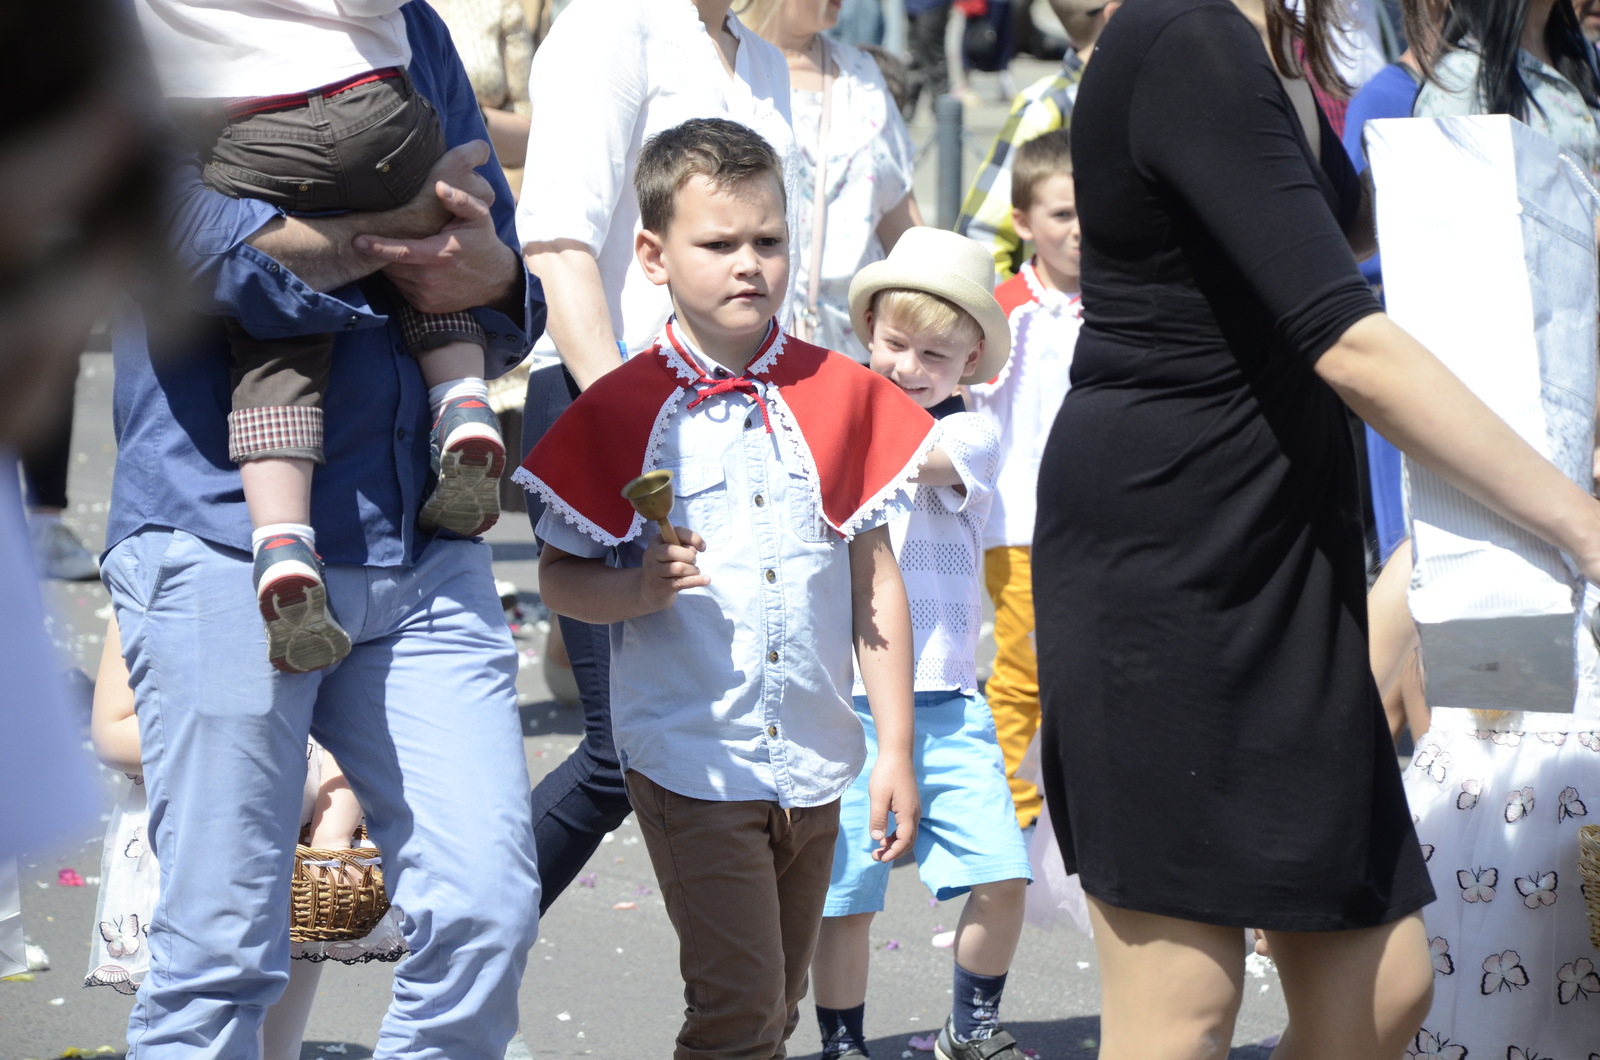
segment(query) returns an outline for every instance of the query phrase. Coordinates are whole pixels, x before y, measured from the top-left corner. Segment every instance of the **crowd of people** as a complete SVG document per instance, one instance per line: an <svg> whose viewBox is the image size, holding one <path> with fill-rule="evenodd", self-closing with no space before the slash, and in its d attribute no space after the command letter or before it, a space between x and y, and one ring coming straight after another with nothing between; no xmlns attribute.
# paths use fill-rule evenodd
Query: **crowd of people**
<svg viewBox="0 0 1600 1060"><path fill-rule="evenodd" d="M518 1027L517 990L538 923L613 829L636 814L679 945L686 1009L674 1057L781 1058L809 994L827 1060L867 1056L868 934L896 859L910 855L934 900L962 898L939 1060L1020 1060L1000 1013L1031 879L1063 864L1081 886L1098 958L1103 1060L1210 1060L1228 1055L1250 941L1277 963L1289 1014L1274 1060L1584 1059L1600 1052L1600 987L1578 882L1578 833L1600 770L1600 651L1579 642L1577 702L1567 714L1430 708L1405 587L1411 576L1400 453L1600 575L1600 501L1548 462L1385 313L1362 131L1373 117L1505 114L1529 124L1600 181L1600 3L1576 0L1049 0L1069 41L1059 71L1020 91L950 233L922 224L906 115L950 86L943 46L952 3L906 2L911 62L839 36L882 32L878 5L836 0L569 0L525 15L517 2L135 0L156 103L126 113L136 69L104 83L120 103L123 225L104 231L93 284L68 291L80 320L110 305L118 449L105 548L97 563L63 538L64 476L48 459L29 465L35 541L65 577L102 577L113 608L94 698L93 747L123 782L109 830L89 983L134 995L127 1038L133 1058L297 1056L323 961L396 961L376 1055L498 1059ZM527 490L544 601L556 615L583 709L583 739L530 793L514 688L517 660L481 536L499 518L503 478ZM368 937L337 946L289 941L290 869L298 845L377 848L392 911ZM1019 19L1008 2L957 6L974 64L1009 62ZM55 367L5 437L57 452L70 377ZM986 596L994 615L994 674L978 680ZM53 100L105 125L102 94ZM71 198L52 208L80 225L99 216ZM668 518L638 498L669 489Z"/></svg>

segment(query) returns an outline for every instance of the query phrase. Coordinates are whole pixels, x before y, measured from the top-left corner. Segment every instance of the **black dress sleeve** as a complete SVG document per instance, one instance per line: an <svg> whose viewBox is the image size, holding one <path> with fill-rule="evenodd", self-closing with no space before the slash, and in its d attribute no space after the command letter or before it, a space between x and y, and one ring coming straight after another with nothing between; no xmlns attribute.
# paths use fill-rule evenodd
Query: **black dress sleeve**
<svg viewBox="0 0 1600 1060"><path fill-rule="evenodd" d="M1214 5L1199 5L1171 18L1153 38L1141 62L1130 102L1130 149L1136 170L1169 200L1169 209L1190 213L1242 275L1292 348L1313 361L1328 349L1353 322L1381 310L1358 270L1340 222L1319 182L1296 115L1253 27L1233 11L1220 17ZM1341 182L1336 161L1328 174L1334 186L1355 180L1353 171Z"/></svg>

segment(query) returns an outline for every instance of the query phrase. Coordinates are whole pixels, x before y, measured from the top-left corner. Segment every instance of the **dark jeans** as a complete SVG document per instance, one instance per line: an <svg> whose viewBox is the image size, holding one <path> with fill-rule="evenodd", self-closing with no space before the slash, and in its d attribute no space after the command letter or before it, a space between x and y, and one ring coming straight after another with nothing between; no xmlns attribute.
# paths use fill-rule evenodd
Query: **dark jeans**
<svg viewBox="0 0 1600 1060"><path fill-rule="evenodd" d="M74 418L74 394L77 376L75 369L73 377L73 388L66 390L60 400L59 410L48 433L37 438L22 451L21 458L26 503L31 508L48 508L65 509L68 505L67 489Z"/></svg>
<svg viewBox="0 0 1600 1060"><path fill-rule="evenodd" d="M926 90L931 108L938 96L949 93L949 72L945 49L945 38L950 12L950 3L940 3L931 9L910 15L907 42L910 58L908 73L909 100L905 109L907 121L914 115L919 97Z"/></svg>
<svg viewBox="0 0 1600 1060"><path fill-rule="evenodd" d="M609 628L562 617L559 622L580 695L584 716L584 738L575 751L532 789L531 801L537 861L542 887L540 910L541 916L582 869L607 834L619 827L632 811L612 736L609 695ZM574 379L559 365L531 373L524 412L523 451L527 454L579 392ZM529 494L529 518L536 529L545 507L538 497Z"/></svg>

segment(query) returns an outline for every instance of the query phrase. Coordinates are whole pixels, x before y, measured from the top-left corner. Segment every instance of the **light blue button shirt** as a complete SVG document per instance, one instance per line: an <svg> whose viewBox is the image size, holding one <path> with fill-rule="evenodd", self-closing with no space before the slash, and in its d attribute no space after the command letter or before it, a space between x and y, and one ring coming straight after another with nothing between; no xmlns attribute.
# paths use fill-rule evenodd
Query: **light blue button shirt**
<svg viewBox="0 0 1600 1060"><path fill-rule="evenodd" d="M655 466L675 472L672 523L698 531L708 546L697 562L712 584L681 592L672 608L611 626L611 704L614 738L622 766L684 796L714 801L775 800L785 807L812 807L832 801L848 787L866 760L863 730L852 709L853 642L848 544L825 524L805 468L785 432L793 420L781 414L780 390L755 383L772 407L774 432L768 433L754 397L735 392L709 398L690 411L693 391L683 390L660 438ZM619 567L639 567L651 531L611 551L572 527L551 508L539 523L538 537L572 555L601 558ZM874 526L908 509L904 496L876 516ZM729 375L689 350L713 380Z"/></svg>

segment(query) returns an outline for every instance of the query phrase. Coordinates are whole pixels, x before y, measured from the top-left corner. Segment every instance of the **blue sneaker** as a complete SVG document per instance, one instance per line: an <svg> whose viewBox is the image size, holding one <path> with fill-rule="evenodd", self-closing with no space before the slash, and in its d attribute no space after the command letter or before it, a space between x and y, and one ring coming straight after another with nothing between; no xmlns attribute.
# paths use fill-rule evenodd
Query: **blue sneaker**
<svg viewBox="0 0 1600 1060"><path fill-rule="evenodd" d="M443 529L464 537L477 537L494 525L499 515L499 480L505 468L506 454L496 415L481 398L456 398L445 404L432 431L432 455L436 484L425 501L418 518L418 527L427 533Z"/></svg>
<svg viewBox="0 0 1600 1060"><path fill-rule="evenodd" d="M351 650L350 638L330 612L320 559L305 540L294 534L279 534L264 542L255 556L253 576L260 610L264 620L270 664L283 673L298 674L325 668L343 659Z"/></svg>

